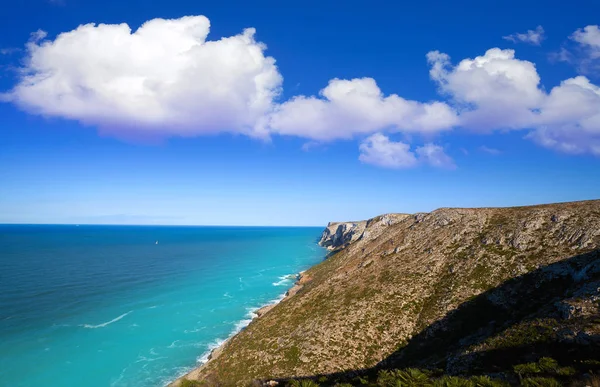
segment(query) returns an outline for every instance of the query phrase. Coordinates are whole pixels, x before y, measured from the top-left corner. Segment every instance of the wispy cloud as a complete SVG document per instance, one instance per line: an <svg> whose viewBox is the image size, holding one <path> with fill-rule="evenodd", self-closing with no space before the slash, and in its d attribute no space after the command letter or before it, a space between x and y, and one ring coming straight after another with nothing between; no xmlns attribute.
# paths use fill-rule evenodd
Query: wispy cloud
<svg viewBox="0 0 600 387"><path fill-rule="evenodd" d="M479 147L479 150L485 153L493 155L498 155L502 153L500 150L483 145Z"/></svg>
<svg viewBox="0 0 600 387"><path fill-rule="evenodd" d="M17 48L10 47L8 48L1 48L0 51L0 55L11 55L21 51L21 49Z"/></svg>
<svg viewBox="0 0 600 387"><path fill-rule="evenodd" d="M545 38L545 34L544 30L542 26L537 26L535 30L529 30L524 33L516 33L509 35L503 37L503 39L516 43L521 42L533 45L539 46Z"/></svg>
<svg viewBox="0 0 600 387"><path fill-rule="evenodd" d="M577 67L580 72L585 74L596 73L600 71L600 27L597 25L587 25L589 26L576 30L569 38L572 43L570 48L562 47L559 53L554 55L554 59L567 62Z"/></svg>

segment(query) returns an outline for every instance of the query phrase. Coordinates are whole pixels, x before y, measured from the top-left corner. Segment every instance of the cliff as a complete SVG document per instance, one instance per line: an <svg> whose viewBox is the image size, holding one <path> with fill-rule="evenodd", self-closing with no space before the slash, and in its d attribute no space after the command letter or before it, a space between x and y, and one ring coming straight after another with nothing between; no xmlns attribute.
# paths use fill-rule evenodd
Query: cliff
<svg viewBox="0 0 600 387"><path fill-rule="evenodd" d="M339 250L345 247L349 244L357 241L364 237L367 239L378 236L386 227L397 223L411 216L407 214L386 214L365 221L351 222L331 222L327 225L320 238L319 245L332 251Z"/></svg>
<svg viewBox="0 0 600 387"><path fill-rule="evenodd" d="M567 364L571 377L582 374L600 359L600 200L526 207L469 209L443 208L430 213L385 215L361 222L330 223L323 233L320 244L335 251L328 259L308 270L293 295L265 313L227 343L219 357L209 362L191 376L212 385L243 385L251 381L276 379L282 382L290 378L308 377L330 386L343 380L357 386L356 377L376 375L378 370L389 368L416 367L454 375L484 374L496 376L515 383L514 364L539 361L544 356L552 356Z"/></svg>

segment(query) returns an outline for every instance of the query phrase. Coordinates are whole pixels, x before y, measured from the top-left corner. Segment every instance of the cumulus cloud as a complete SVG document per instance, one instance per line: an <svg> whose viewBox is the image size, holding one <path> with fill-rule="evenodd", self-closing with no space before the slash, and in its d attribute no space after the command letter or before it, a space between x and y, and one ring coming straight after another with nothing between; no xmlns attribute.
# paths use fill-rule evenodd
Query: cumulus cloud
<svg viewBox="0 0 600 387"><path fill-rule="evenodd" d="M540 111L535 130L528 136L539 144L549 148L568 153L590 153L600 156L600 88L592 83L583 75L563 81L560 85L553 88L547 97Z"/></svg>
<svg viewBox="0 0 600 387"><path fill-rule="evenodd" d="M441 92L447 94L460 107L459 126L475 130L486 131L502 129L521 130L532 130L527 137L546 147L552 148L563 152L600 154L600 89L583 76L567 79L547 93L540 86L540 78L533 63L517 59L513 50L501 50L493 47L484 54L473 59L464 59L455 66L451 65L449 56L438 51L430 52L427 56L431 66L430 77L439 84Z"/></svg>
<svg viewBox="0 0 600 387"><path fill-rule="evenodd" d="M515 43L521 42L539 46L544 39L545 38L544 34L544 30L542 26L537 26L535 30L529 30L524 33L517 33L502 37L503 39L511 41Z"/></svg>
<svg viewBox="0 0 600 387"><path fill-rule="evenodd" d="M297 96L280 105L270 117L269 126L274 133L298 136L323 141L338 139L348 139L358 134L367 134L385 130L392 131L427 133L434 133L452 128L457 122L457 115L447 104L440 102L432 102L424 103L405 99L395 94L384 96L373 78L361 78L349 80L334 79L329 82L328 86L321 90L318 96Z"/></svg>
<svg viewBox="0 0 600 387"><path fill-rule="evenodd" d="M426 164L434 167L451 169L455 168L454 162L444 151L443 147L430 143L416 148L414 152L410 150L410 145L406 143L392 141L386 136L380 133L376 133L366 138L359 146L360 153L359 160L364 163L386 168L397 169L410 168L422 164Z"/></svg>
<svg viewBox="0 0 600 387"><path fill-rule="evenodd" d="M249 28L237 35L207 41L211 22L205 16L190 16L172 20L158 19L150 20L134 31L127 25L88 24L50 39L42 29L34 32L26 46L24 62L15 87L0 96L0 100L12 102L31 113L74 120L98 127L103 132L122 138L181 136L194 136L224 132L267 138L275 134L307 138L305 150L336 139L366 138L360 145L360 161L390 168L405 168L421 164L453 169L454 163L439 145L428 143L411 151L410 144L389 140L388 133L418 134L427 138L456 127L472 131L525 130L528 138L543 146L564 152L600 154L600 88L584 76L567 79L548 92L544 89L534 63L516 58L514 50L493 48L478 56L453 63L447 54L437 51L428 52L429 73L446 102L408 100L397 94L384 94L373 78L333 79L315 96L299 95L280 103L277 99L281 92L282 78L273 58L265 55L266 46L255 40L255 29ZM588 64L600 59L600 28L591 25L574 32L571 41L585 51ZM505 37L510 40L538 44L544 39L541 26L534 30ZM571 53L565 50L563 58L571 58Z"/></svg>
<svg viewBox="0 0 600 387"><path fill-rule="evenodd" d="M359 148L360 152L359 160L364 163L387 168L392 168L396 169L414 167L417 163L417 159L414 153L410 149L410 145L402 142L393 142L386 136L380 133L376 133L367 138L361 143Z"/></svg>
<svg viewBox="0 0 600 387"><path fill-rule="evenodd" d="M42 31L35 32L27 46L26 61L18 84L3 96L28 111L41 115L66 118L97 126L103 131L120 137L132 132L138 134L191 136L224 131L264 137L268 135L264 126L265 116L272 109L274 98L279 94L282 80L273 58L264 55L265 46L254 39L255 30L250 28L237 35L212 41L206 39L211 25L205 16L192 16L171 20L159 19L149 20L133 33L128 25L88 24L59 35L53 40L45 40L46 34Z"/></svg>
<svg viewBox="0 0 600 387"><path fill-rule="evenodd" d="M538 107L545 95L539 88L540 79L533 63L516 59L514 50L502 50L498 48L489 49L483 56L461 60L458 65L452 67L449 55L434 51L427 54L427 58L431 66L430 75L433 80L437 82L442 93L449 95L461 108L460 125L467 128L483 131L501 128L506 129L521 129L532 121L534 114L531 110Z"/></svg>
<svg viewBox="0 0 600 387"><path fill-rule="evenodd" d="M590 50L590 55L595 58L600 57L600 29L598 25L589 25L585 27L576 31L572 34L571 39L577 42L583 46Z"/></svg>

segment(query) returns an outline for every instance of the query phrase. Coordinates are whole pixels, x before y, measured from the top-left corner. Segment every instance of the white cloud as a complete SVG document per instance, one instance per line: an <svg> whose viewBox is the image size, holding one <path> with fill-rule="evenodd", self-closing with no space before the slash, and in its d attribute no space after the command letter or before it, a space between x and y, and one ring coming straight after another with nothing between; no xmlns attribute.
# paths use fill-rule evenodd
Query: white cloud
<svg viewBox="0 0 600 387"><path fill-rule="evenodd" d="M540 86L540 78L533 63L515 58L514 51L494 48L487 51L483 56L463 60L453 67L450 62L448 55L435 51L428 54L431 78L439 84L442 92L448 94L460 107L459 126L475 130L487 131L501 129L532 130L528 137L543 146L570 153L591 153L600 155L600 89L585 77L580 76L566 80L547 94Z"/></svg>
<svg viewBox="0 0 600 387"><path fill-rule="evenodd" d="M414 153L410 149L410 145L402 142L393 142L386 136L380 133L376 133L365 139L359 146L360 154L359 159L361 162L387 168L392 168L396 169L414 167L417 163L417 159Z"/></svg>
<svg viewBox="0 0 600 387"><path fill-rule="evenodd" d="M160 19L150 20L133 33L128 25L87 24L57 36L55 40L44 40L46 33L38 30L27 45L27 57L20 81L5 97L28 111L46 116L62 117L97 126L103 131L119 137L131 134L161 136L169 135L190 136L225 131L265 137L264 117L273 108L273 100L279 93L282 80L273 58L264 56L265 46L254 39L254 29L246 29L242 34L207 42L210 24L204 15L170 20Z"/></svg>
<svg viewBox="0 0 600 387"><path fill-rule="evenodd" d="M273 58L265 56L266 46L254 39L255 29L247 29L237 35L216 40L207 40L210 24L205 16L191 16L172 20L152 19L133 32L128 25L89 24L59 35L52 41L42 29L34 32L26 46L24 64L15 87L0 96L0 100L11 101L27 111L45 116L66 118L99 127L101 131L122 138L189 136L228 132L266 138L274 134L295 136L307 139L305 150L328 141L369 136L360 146L360 161L386 167L399 168L423 164L453 168L454 164L441 147L430 143L412 150L409 144L391 141L384 133L420 134L426 138L458 126L473 131L526 130L530 139L543 146L569 153L600 153L600 89L583 76L568 79L547 92L542 86L534 63L516 58L514 50L490 49L480 56L464 59L454 65L447 54L436 51L429 52L430 76L448 102L408 100L396 94L385 95L373 78L334 79L316 96L296 96L282 103L275 101L281 90L282 80ZM600 28L591 25L574 32L570 39L585 50L589 62L600 59ZM514 35L513 40L539 42L543 39L543 28ZM562 56L567 59L571 53L565 50Z"/></svg>
<svg viewBox="0 0 600 387"><path fill-rule="evenodd" d="M457 122L456 114L447 104L439 102L423 103L405 99L395 94L384 96L373 78L361 78L349 80L334 79L329 82L328 86L321 90L319 97L297 96L280 105L270 118L269 126L273 132L285 135L293 135L323 141L343 138L348 139L357 134L368 134L384 130L408 132L433 133L452 128Z"/></svg>
<svg viewBox="0 0 600 387"><path fill-rule="evenodd" d="M600 29L598 25L589 25L581 29L579 29L572 34L571 39L577 42L583 46L591 50L590 54L596 58L600 57Z"/></svg>
<svg viewBox="0 0 600 387"><path fill-rule="evenodd" d="M544 34L544 30L542 26L537 26L535 30L529 30L524 33L517 33L502 37L503 39L511 41L515 43L520 42L526 43L538 46L542 44L541 43L545 38Z"/></svg>
<svg viewBox="0 0 600 387"><path fill-rule="evenodd" d="M530 123L533 118L532 110L538 107L544 96L543 92L538 87L540 79L533 63L516 59L514 50L502 50L498 48L494 48L487 51L484 56L479 56L473 59L465 59L453 68L448 55L435 51L428 53L427 57L431 66L430 77L439 84L441 92L450 96L461 108L460 120L459 125L470 129L483 131L501 128L506 129L519 129Z"/></svg>
<svg viewBox="0 0 600 387"><path fill-rule="evenodd" d="M553 88L545 100L536 123L536 130L528 136L542 146L568 153L590 153L600 156L600 88L592 83L583 75L563 81L559 86Z"/></svg>
<svg viewBox="0 0 600 387"><path fill-rule="evenodd" d="M359 147L360 152L359 159L362 163L370 164L386 168L398 169L409 168L422 164L427 164L435 167L452 169L455 168L454 162L449 156L445 154L442 147L431 143L416 148L414 152L410 150L410 145L406 143L392 141L386 136L380 133L375 133L364 140Z"/></svg>
<svg viewBox="0 0 600 387"><path fill-rule="evenodd" d="M584 74L595 73L600 69L600 29L598 25L589 25L581 29L576 30L570 37L571 41L575 42L575 46L568 48L562 47L560 52L554 56L556 59L575 65L580 72Z"/></svg>
<svg viewBox="0 0 600 387"><path fill-rule="evenodd" d="M431 166L441 168L452 169L457 168L452 158L445 154L444 150L441 146L430 143L424 145L416 148L416 153L420 162L427 164Z"/></svg>

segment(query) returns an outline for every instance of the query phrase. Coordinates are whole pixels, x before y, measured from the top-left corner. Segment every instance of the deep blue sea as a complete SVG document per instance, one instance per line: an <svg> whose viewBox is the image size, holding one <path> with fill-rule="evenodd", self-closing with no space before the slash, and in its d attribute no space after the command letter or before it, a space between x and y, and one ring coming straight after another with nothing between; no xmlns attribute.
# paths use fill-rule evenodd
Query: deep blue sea
<svg viewBox="0 0 600 387"><path fill-rule="evenodd" d="M292 284L294 275L322 260L326 253L316 244L321 228L120 226L0 225L0 385L21 386L162 386L204 361L212 348L248 324L257 308L281 297Z"/></svg>

